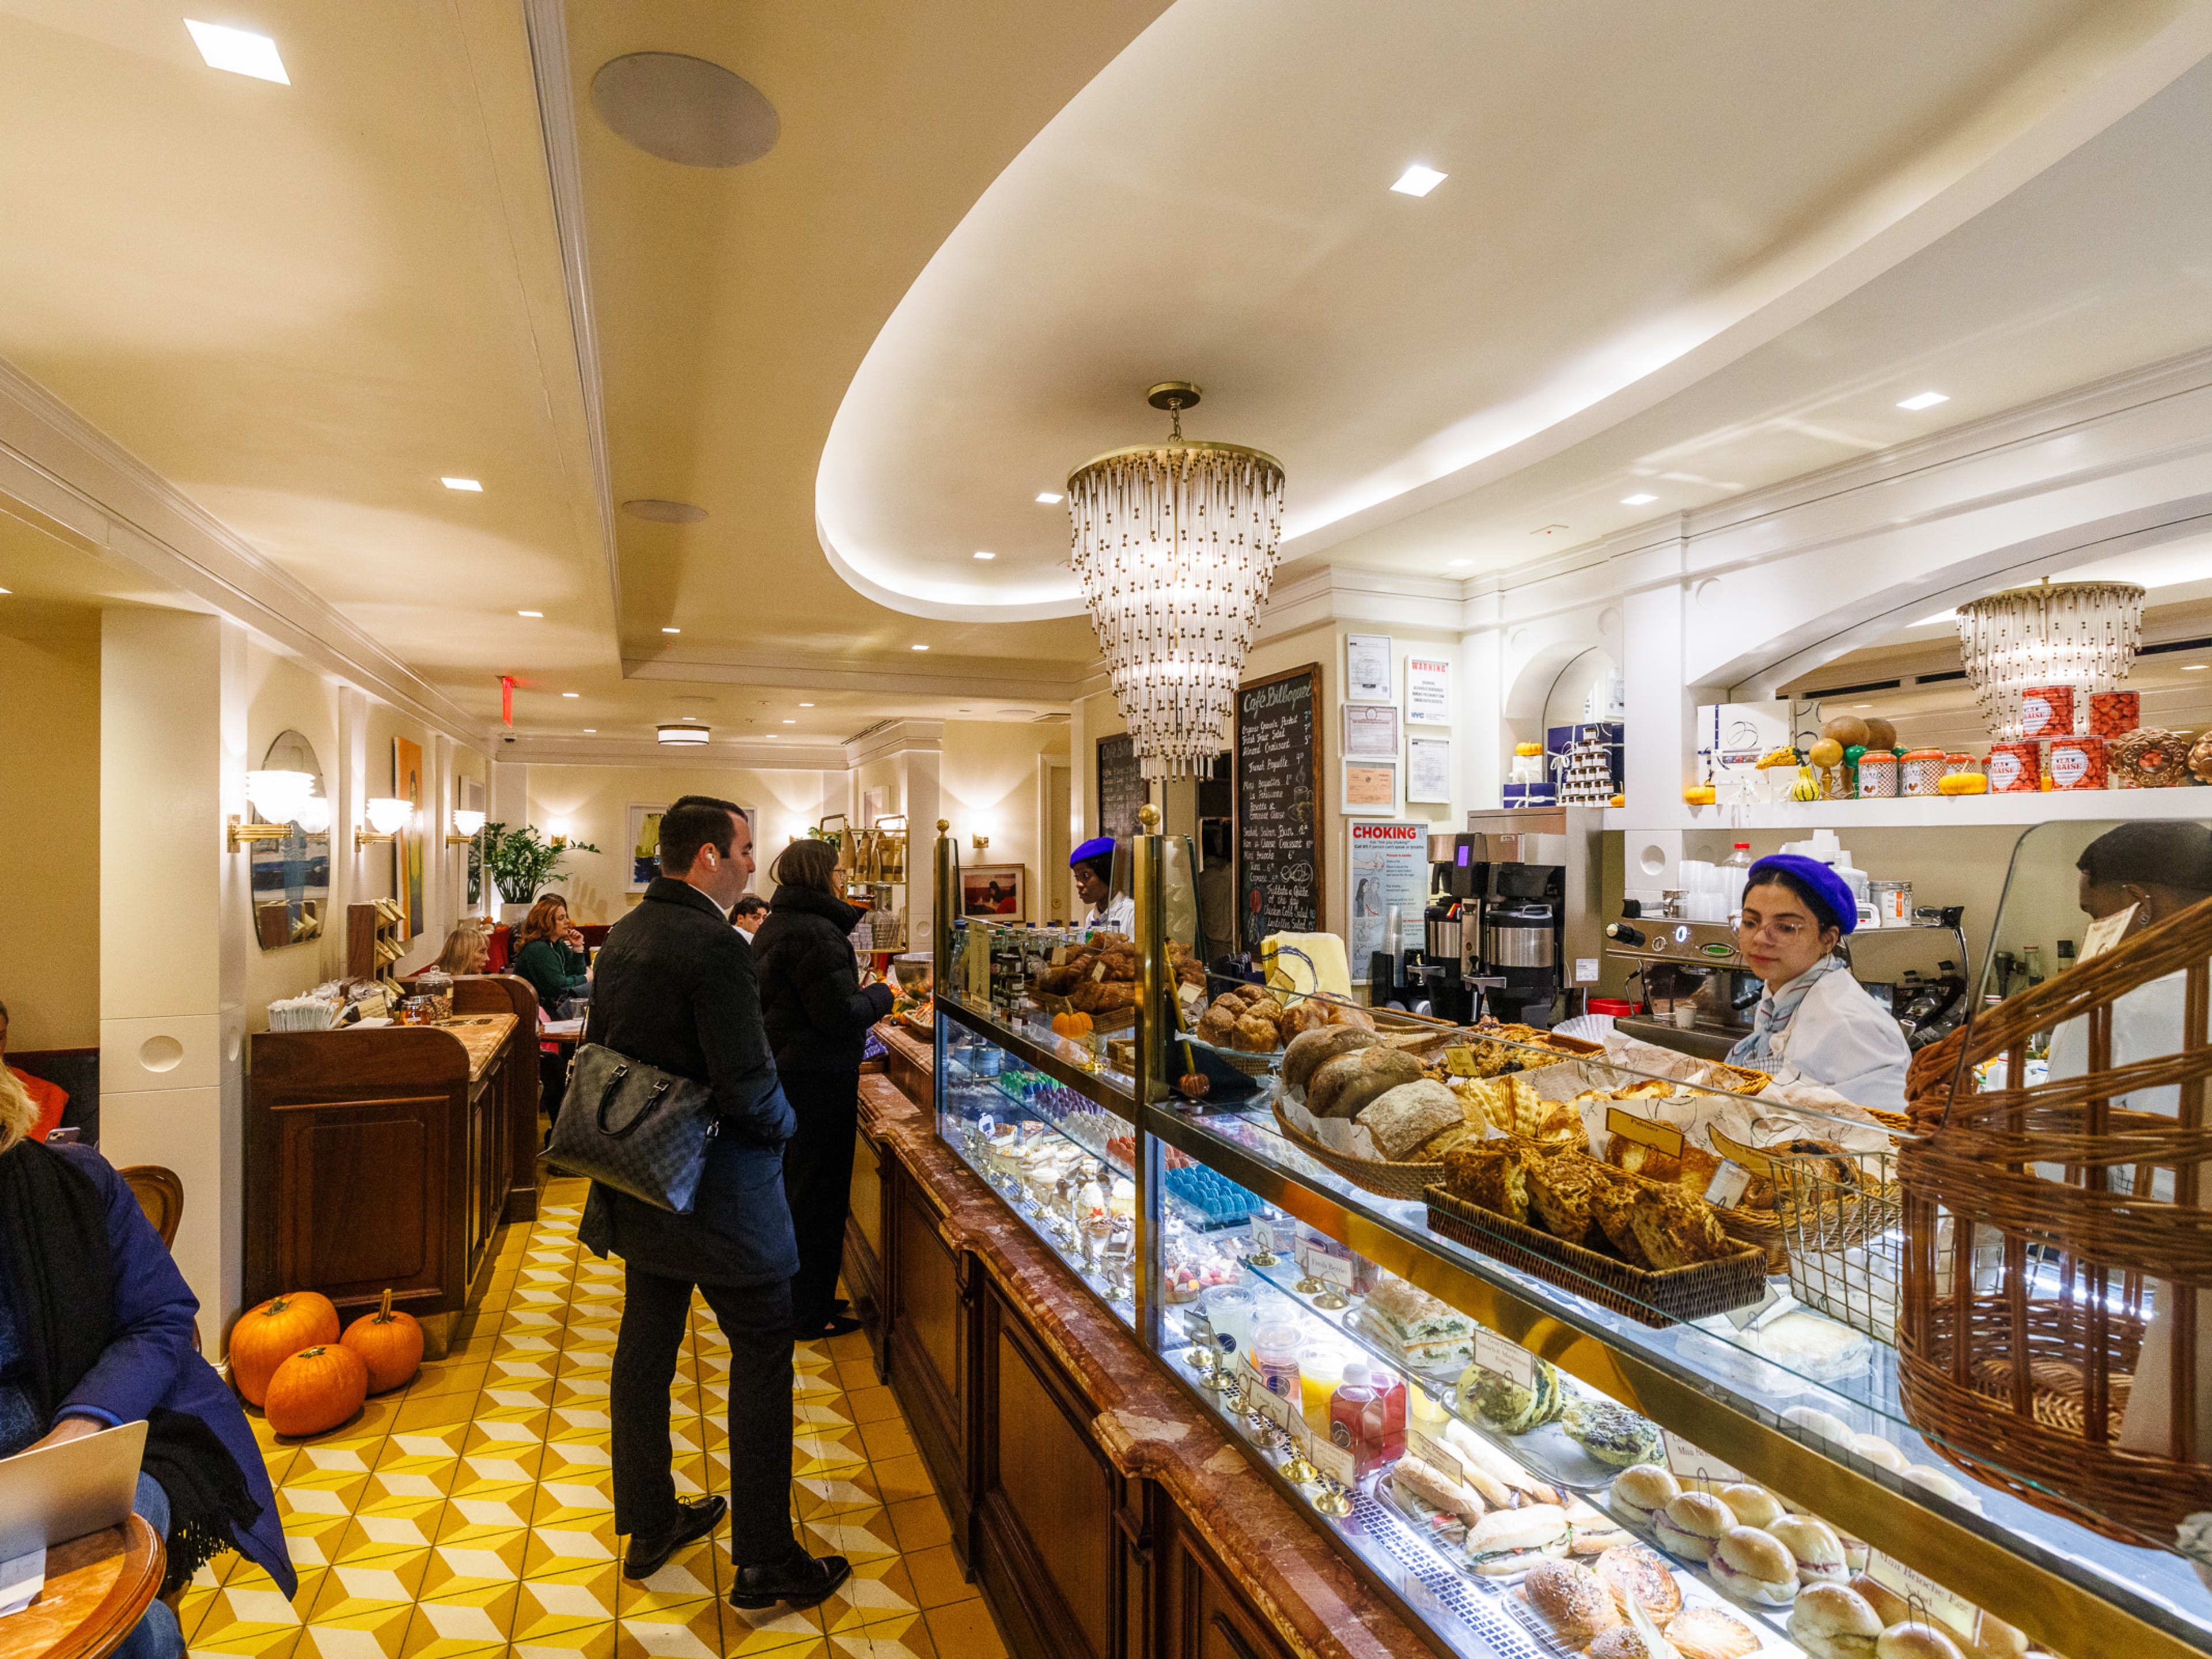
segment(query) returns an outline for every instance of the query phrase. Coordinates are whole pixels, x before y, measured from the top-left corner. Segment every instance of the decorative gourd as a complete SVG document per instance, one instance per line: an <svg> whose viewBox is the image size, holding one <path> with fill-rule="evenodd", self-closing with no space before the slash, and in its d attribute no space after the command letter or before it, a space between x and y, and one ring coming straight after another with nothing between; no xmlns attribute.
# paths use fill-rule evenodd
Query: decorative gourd
<svg viewBox="0 0 2212 1659"><path fill-rule="evenodd" d="M367 1397L368 1370L357 1354L339 1344L309 1346L283 1361L269 1381L264 1406L265 1419L275 1433L290 1437L313 1436L342 1425L360 1411Z"/></svg>
<svg viewBox="0 0 2212 1659"><path fill-rule="evenodd" d="M1820 786L1807 766L1800 766L1790 787L1790 798L1794 801L1813 801L1820 799Z"/></svg>
<svg viewBox="0 0 2212 1659"><path fill-rule="evenodd" d="M1937 781L1938 793L1946 796L1955 796L1987 793L1989 785L1986 776L1979 772L1961 772L1947 775Z"/></svg>
<svg viewBox="0 0 2212 1659"><path fill-rule="evenodd" d="M424 1350L424 1335L417 1321L409 1314L392 1309L392 1291L386 1289L377 1311L360 1317L346 1328L340 1343L362 1360L368 1373L369 1391L380 1393L408 1383L419 1370Z"/></svg>
<svg viewBox="0 0 2212 1659"><path fill-rule="evenodd" d="M1092 1035L1093 1023L1088 1012L1069 1012L1055 1015L1051 1023L1052 1029L1057 1036L1071 1039L1079 1040Z"/></svg>
<svg viewBox="0 0 2212 1659"><path fill-rule="evenodd" d="M1825 770L1841 765L1844 758L1844 745L1832 737L1824 737L1813 744L1808 751L1808 757L1814 767Z"/></svg>
<svg viewBox="0 0 2212 1659"><path fill-rule="evenodd" d="M1609 804L1613 807L1618 809L1626 807L1626 801L1625 795L1617 793L1610 798Z"/></svg>
<svg viewBox="0 0 2212 1659"><path fill-rule="evenodd" d="M1683 797L1686 803L1693 805L1712 805L1716 803L1717 794L1715 786L1710 783L1691 785L1684 789Z"/></svg>
<svg viewBox="0 0 2212 1659"><path fill-rule="evenodd" d="M228 1356L234 1386L249 1403L263 1407L271 1377L283 1363L302 1350L316 1345L335 1343L339 1336L339 1320L333 1304L319 1293L303 1291L280 1295L242 1315L232 1330Z"/></svg>

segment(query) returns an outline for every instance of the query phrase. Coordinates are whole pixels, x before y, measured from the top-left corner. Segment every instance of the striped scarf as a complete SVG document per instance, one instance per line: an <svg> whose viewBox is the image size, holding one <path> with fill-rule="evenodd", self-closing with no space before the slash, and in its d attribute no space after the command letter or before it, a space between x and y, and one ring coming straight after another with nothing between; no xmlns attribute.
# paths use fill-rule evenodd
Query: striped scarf
<svg viewBox="0 0 2212 1659"><path fill-rule="evenodd" d="M1778 990L1767 989L1757 1006L1753 1032L1729 1049L1729 1062L1759 1070L1771 1070L1772 1043L1785 1032L1810 989L1825 975L1848 967L1842 957L1832 952Z"/></svg>

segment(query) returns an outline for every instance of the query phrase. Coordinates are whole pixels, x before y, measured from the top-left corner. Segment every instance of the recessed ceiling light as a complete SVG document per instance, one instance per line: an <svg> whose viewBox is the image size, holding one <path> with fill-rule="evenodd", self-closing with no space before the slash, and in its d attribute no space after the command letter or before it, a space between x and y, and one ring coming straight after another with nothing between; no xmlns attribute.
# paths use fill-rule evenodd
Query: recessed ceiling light
<svg viewBox="0 0 2212 1659"><path fill-rule="evenodd" d="M1897 406L1901 409L1915 411L1924 410L1948 400L1948 395L1931 390L1899 401Z"/></svg>
<svg viewBox="0 0 2212 1659"><path fill-rule="evenodd" d="M914 643L910 647L915 652L927 652L930 647L927 643Z"/></svg>
<svg viewBox="0 0 2212 1659"><path fill-rule="evenodd" d="M781 723L786 726L792 726L797 723L795 720L786 719Z"/></svg>
<svg viewBox="0 0 2212 1659"><path fill-rule="evenodd" d="M597 728L583 728L583 734L589 735L596 734Z"/></svg>
<svg viewBox="0 0 2212 1659"><path fill-rule="evenodd" d="M1040 504L1058 504L1065 499L1061 494L1048 491L1039 493L1035 499Z"/></svg>
<svg viewBox="0 0 2212 1659"><path fill-rule="evenodd" d="M241 29L185 19L185 25L207 65L212 68L286 85L290 83L273 39Z"/></svg>
<svg viewBox="0 0 2212 1659"><path fill-rule="evenodd" d="M471 478L451 477L441 477L441 483L450 490L482 494L483 488L480 481Z"/></svg>
<svg viewBox="0 0 2212 1659"><path fill-rule="evenodd" d="M660 631L665 635L678 635L682 631L680 628L664 626Z"/></svg>
<svg viewBox="0 0 2212 1659"><path fill-rule="evenodd" d="M799 706L802 708L812 708L816 706L812 702L800 702Z"/></svg>
<svg viewBox="0 0 2212 1659"><path fill-rule="evenodd" d="M991 561L995 559L995 552L982 550L976 550L972 556L975 559L981 561Z"/></svg>
<svg viewBox="0 0 2212 1659"><path fill-rule="evenodd" d="M709 740L710 733L708 728L675 724L662 724L656 726L657 741L663 744L676 745L690 745L704 744Z"/></svg>
<svg viewBox="0 0 2212 1659"><path fill-rule="evenodd" d="M1639 506L1651 503L1657 499L1656 495L1646 492L1639 492L1621 499L1623 505Z"/></svg>
<svg viewBox="0 0 2212 1659"><path fill-rule="evenodd" d="M542 619L544 615L542 611L532 610L519 610L516 614L520 617L534 619Z"/></svg>
<svg viewBox="0 0 2212 1659"><path fill-rule="evenodd" d="M1874 706L1870 703L1860 703L1852 706L1855 710L1864 709L1869 708Z"/></svg>
<svg viewBox="0 0 2212 1659"><path fill-rule="evenodd" d="M1449 176L1445 173L1420 164L1414 164L1408 167L1390 188L1393 191L1419 198L1424 197Z"/></svg>
<svg viewBox="0 0 2212 1659"><path fill-rule="evenodd" d="M11 591L3 587L0 587L0 595L10 594Z"/></svg>
<svg viewBox="0 0 2212 1659"><path fill-rule="evenodd" d="M574 691L566 691L561 694L564 698L574 699L580 697L580 694Z"/></svg>
<svg viewBox="0 0 2212 1659"><path fill-rule="evenodd" d="M1468 559L1457 559L1448 562L1448 568L1462 568L1470 565L1473 562Z"/></svg>

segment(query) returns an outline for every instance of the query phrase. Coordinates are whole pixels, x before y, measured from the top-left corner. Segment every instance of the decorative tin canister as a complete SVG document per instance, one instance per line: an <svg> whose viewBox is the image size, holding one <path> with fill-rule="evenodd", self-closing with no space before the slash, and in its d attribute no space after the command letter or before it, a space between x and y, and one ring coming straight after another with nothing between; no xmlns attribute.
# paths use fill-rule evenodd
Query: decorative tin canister
<svg viewBox="0 0 2212 1659"><path fill-rule="evenodd" d="M2105 740L2100 737L2091 735L2054 738L2049 744L2049 767L2055 790L2100 789L2108 787Z"/></svg>
<svg viewBox="0 0 2212 1659"><path fill-rule="evenodd" d="M1903 793L1909 797L1933 797L1941 793L1937 784L1950 767L1949 758L1942 749L1923 749L1908 751L1902 757Z"/></svg>
<svg viewBox="0 0 2212 1659"><path fill-rule="evenodd" d="M1994 793L2032 793L2040 791L2041 744L2033 741L1991 743L1986 764L1990 790Z"/></svg>
<svg viewBox="0 0 2212 1659"><path fill-rule="evenodd" d="M2022 738L2040 738L2072 734L2074 728L2075 688L2069 684L2026 688L2021 694Z"/></svg>
<svg viewBox="0 0 2212 1659"><path fill-rule="evenodd" d="M1896 797L1899 792L1899 761L1894 751L1869 749L1860 758L1857 768L1858 795L1861 799L1885 799Z"/></svg>
<svg viewBox="0 0 2212 1659"><path fill-rule="evenodd" d="M2088 732L2100 738L2113 738L2136 729L2140 724L2139 695L2133 691L2094 692L2089 698Z"/></svg>

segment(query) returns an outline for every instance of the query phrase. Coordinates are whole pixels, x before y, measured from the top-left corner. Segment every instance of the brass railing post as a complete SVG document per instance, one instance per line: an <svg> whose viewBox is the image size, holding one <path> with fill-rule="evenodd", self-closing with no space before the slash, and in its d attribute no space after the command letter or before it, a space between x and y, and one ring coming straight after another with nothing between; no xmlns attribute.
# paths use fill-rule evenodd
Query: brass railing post
<svg viewBox="0 0 2212 1659"><path fill-rule="evenodd" d="M1166 1097L1167 1059L1174 1034L1172 1009L1173 975L1168 970L1164 903L1165 839L1158 834L1159 811L1148 803L1139 811L1139 832L1132 842L1131 878L1138 969L1138 985L1133 1117L1135 1203L1134 1322L1141 1340L1156 1353L1162 1350L1164 1165L1162 1144L1147 1131L1146 1106Z"/></svg>

